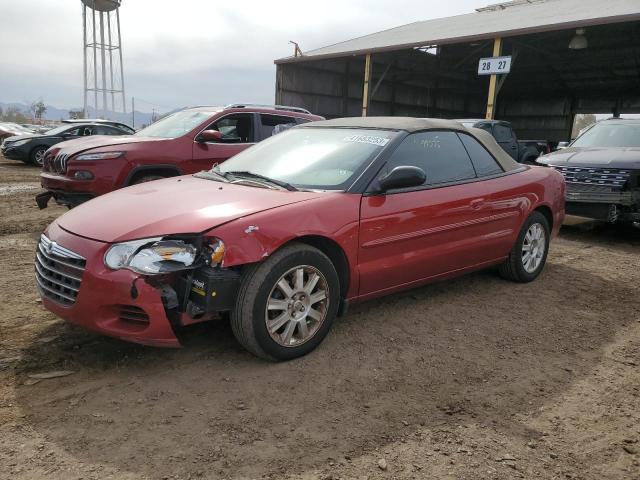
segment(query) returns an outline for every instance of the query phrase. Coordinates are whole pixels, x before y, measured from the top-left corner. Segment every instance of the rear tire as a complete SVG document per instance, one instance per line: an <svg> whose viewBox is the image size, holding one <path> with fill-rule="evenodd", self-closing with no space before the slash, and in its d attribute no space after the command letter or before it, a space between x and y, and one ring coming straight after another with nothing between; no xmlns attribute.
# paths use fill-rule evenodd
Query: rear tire
<svg viewBox="0 0 640 480"><path fill-rule="evenodd" d="M29 159L30 163L36 166L42 167L44 160L45 151L49 148L45 146L39 146L32 149L29 155Z"/></svg>
<svg viewBox="0 0 640 480"><path fill-rule="evenodd" d="M337 313L340 302L340 282L334 266L329 258L316 248L300 243L293 243L282 248L262 263L251 265L245 270L235 307L231 314L231 324L234 335L242 346L254 355L269 360L284 361L305 355L314 349L326 336Z"/></svg>
<svg viewBox="0 0 640 480"><path fill-rule="evenodd" d="M550 226L545 216L539 212L534 211L526 220L519 234L515 244L506 260L499 268L499 272L502 277L508 280L521 283L527 283L536 279L542 271L546 262L550 241Z"/></svg>

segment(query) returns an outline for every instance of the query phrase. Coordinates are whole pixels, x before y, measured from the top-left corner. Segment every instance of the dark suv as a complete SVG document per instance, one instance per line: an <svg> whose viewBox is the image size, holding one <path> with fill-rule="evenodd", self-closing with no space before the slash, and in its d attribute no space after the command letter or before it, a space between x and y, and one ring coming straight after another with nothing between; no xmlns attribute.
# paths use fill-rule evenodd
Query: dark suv
<svg viewBox="0 0 640 480"><path fill-rule="evenodd" d="M250 146L283 130L302 123L324 119L303 109L294 107L236 104L225 107L205 106L188 108L174 113L160 120L130 136L90 138L59 144L47 151L41 175L41 186L47 191L35 197L39 208L45 208L51 196L58 203L72 207L97 196L134 184L211 169L213 165L224 161Z"/></svg>
<svg viewBox="0 0 640 480"><path fill-rule="evenodd" d="M539 158L538 162L558 170L566 178L566 214L581 216L616 223L625 223L640 222L640 119L610 119L596 123L577 138L568 147Z"/></svg>

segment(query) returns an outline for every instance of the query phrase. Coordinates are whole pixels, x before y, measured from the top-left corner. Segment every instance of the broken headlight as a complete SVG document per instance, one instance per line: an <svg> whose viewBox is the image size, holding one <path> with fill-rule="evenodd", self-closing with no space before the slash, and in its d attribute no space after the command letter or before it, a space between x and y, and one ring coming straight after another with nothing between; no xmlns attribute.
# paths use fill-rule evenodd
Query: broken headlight
<svg viewBox="0 0 640 480"><path fill-rule="evenodd" d="M129 269L142 274L152 275L172 273L189 269L197 263L205 263L213 267L221 266L224 258L225 250L224 243L220 240L215 238L205 247L200 261L198 262L199 248L185 240L157 237L120 243L112 246L107 252L104 258L105 265L112 269Z"/></svg>
<svg viewBox="0 0 640 480"><path fill-rule="evenodd" d="M144 274L153 275L170 273L187 269L193 265L197 257L197 247L182 240L153 238L121 243L113 245L107 252L104 259L105 265L114 270L126 268Z"/></svg>

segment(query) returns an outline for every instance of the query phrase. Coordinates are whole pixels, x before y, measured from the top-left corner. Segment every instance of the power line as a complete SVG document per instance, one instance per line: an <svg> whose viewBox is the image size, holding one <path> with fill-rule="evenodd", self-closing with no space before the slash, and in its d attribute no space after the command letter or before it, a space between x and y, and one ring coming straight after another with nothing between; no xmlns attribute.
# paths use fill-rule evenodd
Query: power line
<svg viewBox="0 0 640 480"><path fill-rule="evenodd" d="M178 107L162 105L157 103L148 101L143 99L139 97L135 97L138 101L152 106L160 107L164 109L170 110L174 110L178 108Z"/></svg>

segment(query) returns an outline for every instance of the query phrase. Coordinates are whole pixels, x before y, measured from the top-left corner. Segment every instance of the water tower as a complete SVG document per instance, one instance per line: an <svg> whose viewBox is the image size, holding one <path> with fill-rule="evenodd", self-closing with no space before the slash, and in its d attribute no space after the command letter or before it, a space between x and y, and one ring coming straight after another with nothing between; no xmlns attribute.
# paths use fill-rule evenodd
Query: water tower
<svg viewBox="0 0 640 480"><path fill-rule="evenodd" d="M121 0L81 0L83 16L84 86L84 109L85 115L89 115L89 107L94 107L96 116L108 117L108 111L114 112L119 111L126 113L119 10Z"/></svg>

